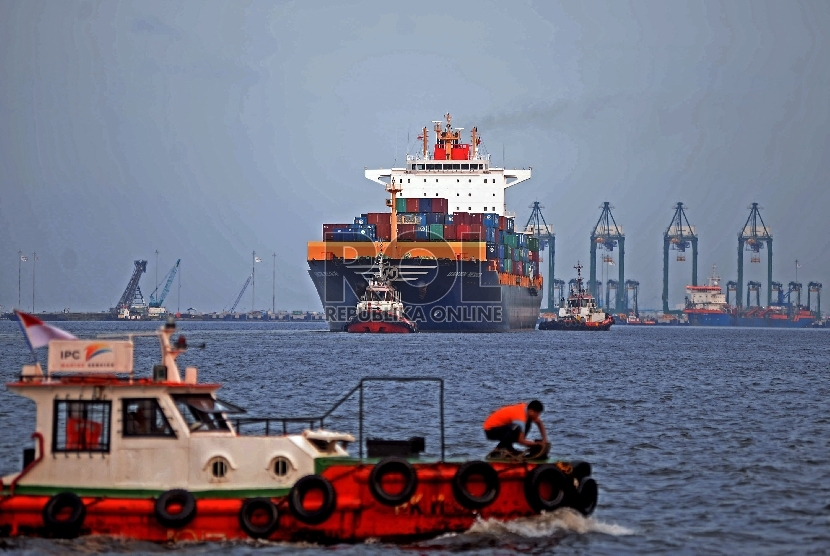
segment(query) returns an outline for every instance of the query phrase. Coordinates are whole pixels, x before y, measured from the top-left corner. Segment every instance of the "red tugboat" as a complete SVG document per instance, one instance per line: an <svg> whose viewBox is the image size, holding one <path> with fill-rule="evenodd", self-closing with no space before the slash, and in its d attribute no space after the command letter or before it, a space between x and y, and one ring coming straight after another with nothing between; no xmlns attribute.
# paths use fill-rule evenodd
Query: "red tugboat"
<svg viewBox="0 0 830 556"><path fill-rule="evenodd" d="M371 277L364 293L357 305L355 316L343 327L346 332L357 333L407 333L418 332L417 324L406 318L400 293L392 287L384 272L383 263L383 254L382 248L377 258L377 273Z"/></svg>
<svg viewBox="0 0 830 556"><path fill-rule="evenodd" d="M597 307L596 301L592 294L582 285L581 270L582 266L578 263L574 268L578 271L577 283L571 286L567 303L567 307L560 307L558 318L544 320L538 324L539 330L609 330L614 321L612 315Z"/></svg>
<svg viewBox="0 0 830 556"><path fill-rule="evenodd" d="M198 383L196 367L187 367L182 378L175 360L187 347L183 337L171 341L177 325L171 320L155 333L161 343L161 364L153 366L153 377L139 378L133 375L133 337L144 334L128 334L126 340L51 339L47 373L37 363L24 366L19 379L6 386L13 392L33 400L37 406L33 448L25 448L23 470L0 479L0 534L71 538L86 534L150 541L218 541L253 538L276 541L359 542L371 538L386 540L409 540L468 530L477 519L511 520L568 506L588 516L596 507L598 490L588 463L543 460L447 461L444 456L443 380L438 378L364 379L328 412L317 418L239 418L243 410L215 396L221 385ZM324 429L324 420L347 399L359 392L362 400L366 381L428 381L440 385L441 460L418 459L423 442L368 440L369 458L363 458L363 410L360 414L359 457L350 456L346 448L356 437ZM294 435L285 431L289 423L308 423L310 428ZM29 326L55 330L25 314ZM255 436L241 433L245 428L257 430ZM32 348L39 346L27 332Z"/></svg>

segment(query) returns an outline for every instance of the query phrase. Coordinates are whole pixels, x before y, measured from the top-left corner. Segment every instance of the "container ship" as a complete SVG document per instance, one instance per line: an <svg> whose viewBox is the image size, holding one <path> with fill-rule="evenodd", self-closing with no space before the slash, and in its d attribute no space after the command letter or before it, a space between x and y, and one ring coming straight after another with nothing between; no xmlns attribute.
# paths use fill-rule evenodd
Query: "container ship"
<svg viewBox="0 0 830 556"><path fill-rule="evenodd" d="M717 276L714 265L708 285L703 286L687 285L686 290L686 302L683 312L687 317L690 325L699 326L728 326L735 325L735 310L727 304L725 295L720 284L720 277Z"/></svg>
<svg viewBox="0 0 830 556"><path fill-rule="evenodd" d="M743 309L737 309L727 304L725 297L714 268L707 286L686 286L686 307L682 312L688 316L689 325L709 326L773 327L778 328L808 328L817 320L815 314L798 303L785 303L779 293L779 302L768 307L750 307Z"/></svg>
<svg viewBox="0 0 830 556"><path fill-rule="evenodd" d="M511 170L491 166L490 155L479 152L480 139L477 128L471 128L471 143L462 143L461 128L452 128L451 117L448 113L444 121L434 122L435 142L430 149L428 128L424 127L420 136L422 147L417 155L408 155L404 167L365 171L365 178L384 186L389 195L385 202L390 211L357 215L349 224L323 224L323 240L308 242L309 274L318 292L331 331L340 331L355 314L357 304L377 269L378 254L382 256L384 276L401 295L407 318L416 322L420 331L502 331L535 328L541 304L542 278L539 272L539 246L537 238L516 229L513 215L505 211L504 190L531 178L531 169Z"/></svg>

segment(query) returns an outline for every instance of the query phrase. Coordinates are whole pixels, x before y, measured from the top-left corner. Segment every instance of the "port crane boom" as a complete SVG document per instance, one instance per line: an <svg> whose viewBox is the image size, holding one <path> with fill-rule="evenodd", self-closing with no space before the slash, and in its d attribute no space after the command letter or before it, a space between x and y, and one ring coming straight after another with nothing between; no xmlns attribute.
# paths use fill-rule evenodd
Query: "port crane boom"
<svg viewBox="0 0 830 556"><path fill-rule="evenodd" d="M167 294L169 293L170 288L179 266L181 259L177 259L176 263L166 276L166 283L160 295L156 297L160 284L156 286L156 289L151 293L150 298L149 306L155 308L161 307Z"/></svg>
<svg viewBox="0 0 830 556"><path fill-rule="evenodd" d="M135 260L133 273L124 292L115 308L119 311L129 309L133 306L143 306L144 300L139 287L139 281L142 273L146 271L147 260Z"/></svg>
<svg viewBox="0 0 830 556"><path fill-rule="evenodd" d="M249 275L238 295L230 310L230 313L234 313L238 304L243 296L247 288L252 280L252 275Z"/></svg>

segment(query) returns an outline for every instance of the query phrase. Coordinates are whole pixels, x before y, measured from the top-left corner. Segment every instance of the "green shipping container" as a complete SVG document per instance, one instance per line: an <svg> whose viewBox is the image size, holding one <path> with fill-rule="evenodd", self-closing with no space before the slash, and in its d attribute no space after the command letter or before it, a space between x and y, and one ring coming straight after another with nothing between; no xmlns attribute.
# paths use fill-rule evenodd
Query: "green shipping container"
<svg viewBox="0 0 830 556"><path fill-rule="evenodd" d="M528 247L530 251L537 252L539 251L539 245L538 238L534 237L532 237L528 239Z"/></svg>
<svg viewBox="0 0 830 556"><path fill-rule="evenodd" d="M405 212L406 212L406 199L404 198L396 198L396 211L400 213Z"/></svg>
<svg viewBox="0 0 830 556"><path fill-rule="evenodd" d="M443 224L429 224L430 236L430 240L436 240L440 238L443 239L444 228Z"/></svg>

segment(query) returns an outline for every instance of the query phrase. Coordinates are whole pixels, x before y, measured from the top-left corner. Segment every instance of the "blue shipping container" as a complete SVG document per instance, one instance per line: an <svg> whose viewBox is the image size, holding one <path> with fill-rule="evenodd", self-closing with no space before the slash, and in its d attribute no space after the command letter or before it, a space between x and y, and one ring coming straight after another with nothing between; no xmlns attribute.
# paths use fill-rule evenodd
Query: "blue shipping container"
<svg viewBox="0 0 830 556"><path fill-rule="evenodd" d="M452 225L455 223L454 220L454 215L452 214L445 214L444 217L444 221L445 225Z"/></svg>
<svg viewBox="0 0 830 556"><path fill-rule="evenodd" d="M356 217L354 220L354 224L357 225L366 225L367 223L367 218L363 217Z"/></svg>
<svg viewBox="0 0 830 556"><path fill-rule="evenodd" d="M492 228L498 228L499 224L499 218L498 214L494 213L484 213L483 216L483 222L482 222L485 227Z"/></svg>
<svg viewBox="0 0 830 556"><path fill-rule="evenodd" d="M514 232L514 220L513 218L509 218L507 219L506 220L506 231L511 233Z"/></svg>
<svg viewBox="0 0 830 556"><path fill-rule="evenodd" d="M503 244L499 244L498 249L499 247L499 259L504 259L505 257L504 255L505 251L505 247Z"/></svg>
<svg viewBox="0 0 830 556"><path fill-rule="evenodd" d="M444 225L445 221L444 214L442 213L428 213L425 215L426 219L426 224L439 224Z"/></svg>
<svg viewBox="0 0 830 556"><path fill-rule="evenodd" d="M419 213L427 213L432 212L432 200L428 198L420 199L419 197L418 201Z"/></svg>
<svg viewBox="0 0 830 556"><path fill-rule="evenodd" d="M487 227L489 228L486 228L486 241L489 243L495 244L496 242L496 229L491 227Z"/></svg>
<svg viewBox="0 0 830 556"><path fill-rule="evenodd" d="M494 260L498 259L498 247L492 243L488 243L486 247L486 255L488 260Z"/></svg>

